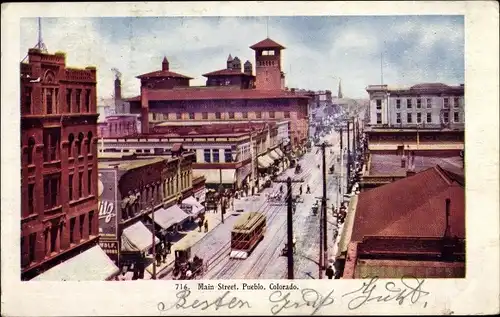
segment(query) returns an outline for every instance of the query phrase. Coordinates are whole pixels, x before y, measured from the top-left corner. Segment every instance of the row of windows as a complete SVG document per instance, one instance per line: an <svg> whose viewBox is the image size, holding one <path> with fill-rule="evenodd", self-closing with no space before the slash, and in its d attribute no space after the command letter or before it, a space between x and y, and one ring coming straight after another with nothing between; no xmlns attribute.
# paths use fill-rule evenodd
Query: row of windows
<svg viewBox="0 0 500 317"><path fill-rule="evenodd" d="M453 115L453 122L455 123L459 123L460 121L460 117L459 112L454 112ZM413 123L413 114L411 113L407 113L406 116L406 123ZM422 123L422 113L418 112L417 114L416 112L416 123ZM443 116L443 121L446 123L450 122L449 121L449 113L444 111ZM432 114L430 113L426 113L426 123L432 123ZM401 114L400 112L396 113L396 123L402 123L402 119ZM377 124L381 124L382 122L382 115L381 113L377 113Z"/></svg>
<svg viewBox="0 0 500 317"><path fill-rule="evenodd" d="M459 97L455 97L453 98L443 98L443 108L450 108L451 101L453 101L453 106L457 109L460 105L460 99ZM396 109L400 109L402 104L402 100L406 100L406 105L407 109L411 109L413 107L414 103L413 104L414 99L410 98L406 98L408 99L396 99ZM422 108L422 104L423 102L422 98L417 98L415 104L418 109ZM432 98L427 98L425 99L426 103L426 108L432 108L433 104L432 103ZM381 111L382 107L382 100L377 98L376 103L376 109Z"/></svg>
<svg viewBox="0 0 500 317"><path fill-rule="evenodd" d="M61 137L59 128L48 128L43 130L43 145L44 143L43 156L44 162L49 162L56 161L61 159L60 146L60 139ZM76 154L80 157L82 154L82 148L84 144L84 133L80 132L76 141L72 132L68 137L69 146L68 151L68 157L71 158ZM27 162L29 166L34 163L34 148L36 143L35 138L31 137L28 139L27 152ZM92 154L91 147L93 135L90 131L87 134L87 142L86 146L87 154ZM74 147L76 144L76 153L74 151Z"/></svg>
<svg viewBox="0 0 500 317"><path fill-rule="evenodd" d="M78 231L76 231L76 225L77 217L71 218L69 222L69 239L70 247L75 244L85 239L87 234L91 236L97 235L96 228L93 224L95 221L95 212L91 211L88 215L84 214L78 216ZM61 248L61 238L63 234L64 227L62 223L59 225L54 225L50 228L48 228L42 233L44 241L43 258L46 258L54 255L60 252ZM27 267L36 261L36 251L37 237L39 233L35 232L26 237L21 237L22 259L22 267ZM85 222L88 221L88 227L86 231Z"/></svg>
<svg viewBox="0 0 500 317"><path fill-rule="evenodd" d="M149 119L153 121L162 120L167 120L172 118L168 113L150 113ZM175 117L177 120L181 120L187 117L187 119L192 120L196 119L196 113L190 112L183 116L183 113L175 113ZM230 119L235 119L235 112L226 112L228 113L215 112L215 119L222 119L222 117ZM272 119L277 118L275 110L267 112L267 117ZM259 119L263 118L263 112L258 111L253 113L255 114L253 119ZM209 119L209 112L201 112L201 119L205 120ZM249 119L249 112L242 112L240 116L244 119ZM286 111L282 113L282 118L290 118L290 111Z"/></svg>
<svg viewBox="0 0 500 317"><path fill-rule="evenodd" d="M205 149L204 152L204 162L209 163L216 163L220 162L220 161L219 157L220 153L219 149ZM224 162L233 162L233 158L232 155L233 153L231 149L224 149Z"/></svg>
<svg viewBox="0 0 500 317"><path fill-rule="evenodd" d="M41 93L41 102L46 114L71 113L82 113L82 100L84 107L83 112L90 112L91 96L91 90L89 89L81 90L83 89L75 89L74 92L75 98L73 98L73 89L66 89L65 104L64 112L60 106L59 101L59 88L42 88ZM32 87L25 87L24 97L22 101L24 113L29 114L33 113L33 92Z"/></svg>

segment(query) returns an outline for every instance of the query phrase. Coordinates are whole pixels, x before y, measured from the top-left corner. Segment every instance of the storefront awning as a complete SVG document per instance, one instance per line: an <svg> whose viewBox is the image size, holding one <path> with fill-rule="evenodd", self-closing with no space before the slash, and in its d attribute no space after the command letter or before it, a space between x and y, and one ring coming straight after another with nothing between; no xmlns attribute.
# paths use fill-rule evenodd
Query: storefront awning
<svg viewBox="0 0 500 317"><path fill-rule="evenodd" d="M222 175L222 184L234 184L236 181L236 169L193 169L193 174L197 175L201 175L205 176L206 184L219 184L221 181L221 173Z"/></svg>
<svg viewBox="0 0 500 317"><path fill-rule="evenodd" d="M248 164L239 168L237 173L238 177L239 187L243 181L251 174L252 170L252 164Z"/></svg>
<svg viewBox="0 0 500 317"><path fill-rule="evenodd" d="M266 168L273 164L274 161L267 155L264 155L259 157L258 156L257 160L259 167L264 168Z"/></svg>
<svg viewBox="0 0 500 317"><path fill-rule="evenodd" d="M201 203L196 200L197 199L191 196L183 200L182 203L183 205L192 206L192 212L196 217L199 213L204 212L205 208Z"/></svg>
<svg viewBox="0 0 500 317"><path fill-rule="evenodd" d="M119 268L114 263L106 254L99 245L97 245L90 248L41 274L35 277L32 281L104 281L119 273Z"/></svg>
<svg viewBox="0 0 500 317"><path fill-rule="evenodd" d="M168 229L174 225L182 222L187 219L190 215L185 212L177 205L174 205L166 209L162 208L155 211L154 216L155 217L154 221L160 226L164 229ZM152 214L147 215L152 219Z"/></svg>
<svg viewBox="0 0 500 317"><path fill-rule="evenodd" d="M273 160L277 160L281 158L281 156L275 151L277 150L273 150L268 153L269 157L273 159Z"/></svg>
<svg viewBox="0 0 500 317"><path fill-rule="evenodd" d="M278 154L280 158L284 156L284 153L282 152L280 148L277 148L273 150Z"/></svg>
<svg viewBox="0 0 500 317"><path fill-rule="evenodd" d="M132 251L143 252L147 250L152 247L152 233L140 220L134 224L128 227L123 230L121 239L123 251ZM155 236L155 244L159 243L159 239Z"/></svg>

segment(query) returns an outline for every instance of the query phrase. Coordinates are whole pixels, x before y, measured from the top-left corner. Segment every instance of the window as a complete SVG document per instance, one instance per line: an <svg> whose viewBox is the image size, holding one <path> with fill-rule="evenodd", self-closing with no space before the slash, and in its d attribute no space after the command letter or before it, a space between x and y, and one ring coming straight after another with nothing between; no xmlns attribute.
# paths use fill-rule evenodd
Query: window
<svg viewBox="0 0 500 317"><path fill-rule="evenodd" d="M407 99L407 109L411 109L412 107L412 99Z"/></svg>
<svg viewBox="0 0 500 317"><path fill-rule="evenodd" d="M381 110L382 108L382 101L381 99L377 99L376 102L376 108L377 110Z"/></svg>
<svg viewBox="0 0 500 317"><path fill-rule="evenodd" d="M66 112L71 113L72 94L72 90L70 89L66 89Z"/></svg>
<svg viewBox="0 0 500 317"><path fill-rule="evenodd" d="M89 235L95 235L94 229L93 228L93 224L92 226L94 219L94 211L90 211L89 216L88 222L89 226Z"/></svg>
<svg viewBox="0 0 500 317"><path fill-rule="evenodd" d="M84 232L85 215L86 214L81 214L83 215L80 215L79 231L80 235L80 240L83 240L84 238L83 234Z"/></svg>
<svg viewBox="0 0 500 317"><path fill-rule="evenodd" d="M73 174L69 174L69 179L68 183L69 181L68 187L69 197L69 201L72 201L73 199L73 186L74 176Z"/></svg>
<svg viewBox="0 0 500 317"><path fill-rule="evenodd" d="M208 112L202 112L202 119L206 120L207 118L208 120Z"/></svg>
<svg viewBox="0 0 500 317"><path fill-rule="evenodd" d="M225 149L224 152L225 162L231 162L233 161L232 156L232 150L230 149Z"/></svg>
<svg viewBox="0 0 500 317"><path fill-rule="evenodd" d="M215 118L217 119L221 119L221 113L220 112L216 112L215 114Z"/></svg>
<svg viewBox="0 0 500 317"><path fill-rule="evenodd" d="M235 117L235 113L233 112L229 112L229 119L234 119Z"/></svg>
<svg viewBox="0 0 500 317"><path fill-rule="evenodd" d="M71 134L69 134L68 139L69 144L68 145L68 158L71 157L72 157L73 149L74 136L71 132Z"/></svg>
<svg viewBox="0 0 500 317"><path fill-rule="evenodd" d="M243 112L242 115L243 118L247 119L248 117L248 112Z"/></svg>
<svg viewBox="0 0 500 317"><path fill-rule="evenodd" d="M81 198L83 195L83 172L79 172L79 176L78 189L78 198Z"/></svg>
<svg viewBox="0 0 500 317"><path fill-rule="evenodd" d="M74 244L75 242L75 234L74 229L75 231L76 218L71 218L70 221L70 244Z"/></svg>
<svg viewBox="0 0 500 317"><path fill-rule="evenodd" d="M195 118L195 113L191 113L193 112L189 113L189 118L190 120L194 120Z"/></svg>
<svg viewBox="0 0 500 317"><path fill-rule="evenodd" d="M89 131L87 135L87 155L92 154L92 143L93 135L91 131Z"/></svg>
<svg viewBox="0 0 500 317"><path fill-rule="evenodd" d="M29 114L33 111L31 110L32 100L32 87L25 87L24 103L24 107L25 113Z"/></svg>
<svg viewBox="0 0 500 317"><path fill-rule="evenodd" d="M454 112L454 122L457 123L460 121L459 118L459 112Z"/></svg>
<svg viewBox="0 0 500 317"><path fill-rule="evenodd" d="M77 146L78 156L82 155L82 148L84 136L83 133L80 132L78 137Z"/></svg>
<svg viewBox="0 0 500 317"><path fill-rule="evenodd" d="M219 149L213 149L212 152L212 156L213 162L217 163L218 161L219 163Z"/></svg>
<svg viewBox="0 0 500 317"><path fill-rule="evenodd" d="M204 152L204 160L206 163L210 163L211 161L211 150L209 149L205 149Z"/></svg>
<svg viewBox="0 0 500 317"><path fill-rule="evenodd" d="M46 112L47 114L51 114L54 112L53 105L53 94L52 89L45 89L46 95Z"/></svg>
<svg viewBox="0 0 500 317"><path fill-rule="evenodd" d="M29 236L29 262L30 264L34 262L35 260L36 241L36 231L35 233L31 233Z"/></svg>
<svg viewBox="0 0 500 317"><path fill-rule="evenodd" d="M275 111L270 111L269 114L269 118L270 118L274 119L275 117Z"/></svg>
<svg viewBox="0 0 500 317"><path fill-rule="evenodd" d="M377 113L377 118L376 116L377 122L377 124L381 124L382 122L382 115L381 113Z"/></svg>
<svg viewBox="0 0 500 317"><path fill-rule="evenodd" d="M449 108L449 98L444 98L443 101L443 107L445 108Z"/></svg>
<svg viewBox="0 0 500 317"><path fill-rule="evenodd" d="M257 119L261 119L262 117L262 112L258 111L256 113L256 117Z"/></svg>
<svg viewBox="0 0 500 317"><path fill-rule="evenodd" d="M177 120L181 120L182 118L182 113L176 113L176 118Z"/></svg>
<svg viewBox="0 0 500 317"><path fill-rule="evenodd" d="M60 189L60 185L59 178L55 177L49 178L51 177L48 177L44 179L44 205L45 209L49 209L53 208L58 205L58 200L57 200L59 193Z"/></svg>
<svg viewBox="0 0 500 317"><path fill-rule="evenodd" d="M444 123L448 123L449 121L449 114L448 112L444 112L443 115L443 119Z"/></svg>
<svg viewBox="0 0 500 317"><path fill-rule="evenodd" d="M152 121L156 121L157 118L156 113L152 113L151 116Z"/></svg>
<svg viewBox="0 0 500 317"><path fill-rule="evenodd" d="M28 165L29 165L33 164L33 155L34 151L35 141L33 137L30 137L28 140L27 155Z"/></svg>
<svg viewBox="0 0 500 317"><path fill-rule="evenodd" d="M401 99L396 99L396 108L399 109L401 108Z"/></svg>
<svg viewBox="0 0 500 317"><path fill-rule="evenodd" d="M412 123L412 114L411 113L407 113L407 123Z"/></svg>
<svg viewBox="0 0 500 317"><path fill-rule="evenodd" d="M432 114L430 113L426 113L426 122L428 123L432 123Z"/></svg>
<svg viewBox="0 0 500 317"><path fill-rule="evenodd" d="M77 89L76 92L76 112L79 113L81 112L81 89Z"/></svg>
<svg viewBox="0 0 500 317"><path fill-rule="evenodd" d="M87 89L86 91L85 100L85 106L86 112L90 112L90 108L91 94L91 90Z"/></svg>
<svg viewBox="0 0 500 317"><path fill-rule="evenodd" d="M34 194L35 184L31 183L29 184L28 185L28 215L30 215L34 213Z"/></svg>
<svg viewBox="0 0 500 317"><path fill-rule="evenodd" d="M284 118L290 118L290 111L285 111L284 114Z"/></svg>
<svg viewBox="0 0 500 317"><path fill-rule="evenodd" d="M50 253L52 253L56 252L56 244L58 237L59 226L54 226L49 230L51 231L50 236L51 236L50 243Z"/></svg>
<svg viewBox="0 0 500 317"><path fill-rule="evenodd" d="M418 98L417 100L417 104L416 106L419 110L421 108L421 104L422 102L421 98Z"/></svg>
<svg viewBox="0 0 500 317"><path fill-rule="evenodd" d="M419 111L417 114L417 123L421 123L422 121L422 115Z"/></svg>
<svg viewBox="0 0 500 317"><path fill-rule="evenodd" d="M459 107L460 103L460 99L457 97L455 97L454 100L454 107L457 108Z"/></svg>
<svg viewBox="0 0 500 317"><path fill-rule="evenodd" d="M427 98L426 102L428 110L430 108L432 108L432 100L431 98Z"/></svg>
<svg viewBox="0 0 500 317"><path fill-rule="evenodd" d="M90 168L87 173L88 173L87 182L87 189L89 197L91 194L92 196L92 171Z"/></svg>
<svg viewBox="0 0 500 317"><path fill-rule="evenodd" d="M401 113L396 113L396 121L397 123L401 123Z"/></svg>

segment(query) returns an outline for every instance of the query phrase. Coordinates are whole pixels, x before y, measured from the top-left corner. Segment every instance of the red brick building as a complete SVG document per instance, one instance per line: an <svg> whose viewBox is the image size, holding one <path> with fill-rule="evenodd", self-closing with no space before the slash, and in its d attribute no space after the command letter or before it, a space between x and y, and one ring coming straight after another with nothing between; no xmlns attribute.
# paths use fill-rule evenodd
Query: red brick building
<svg viewBox="0 0 500 317"><path fill-rule="evenodd" d="M284 83L284 75L281 69L281 51L285 48L270 39L266 39L250 47L255 51L256 71L256 77L252 76L252 64L247 60L242 73L240 59L229 57L225 69L205 74L207 78L207 86L199 87L193 87L189 86L190 77L169 71L168 59L164 59L161 70L137 76L141 81L141 95L127 100L130 104L131 112L141 114L141 125L143 133L147 133L154 125L151 121L167 120L171 121L194 120L206 121L221 120L264 120L271 121L285 119L291 121L290 132L292 145L296 147L303 146L308 137L308 102L311 97L293 90L285 90Z"/></svg>
<svg viewBox="0 0 500 317"><path fill-rule="evenodd" d="M344 227L337 257L337 262L342 278L360 278L377 276L381 278L399 278L403 276L412 276L420 278L465 278L465 193L463 177L444 169L437 165L414 175L361 193L352 199Z"/></svg>
<svg viewBox="0 0 500 317"><path fill-rule="evenodd" d="M37 49L30 49L28 53L29 63L21 63L21 176L21 276L23 280L28 280L66 260L97 246L98 240L97 165L96 124L98 116L96 110L96 69L92 67L78 69L66 67L64 53L46 54ZM111 276L90 277L86 277L90 279L105 279ZM94 249L93 254L102 255L102 250ZM86 262L89 269L96 263ZM111 265L109 275L115 269ZM76 276L69 278L81 278Z"/></svg>

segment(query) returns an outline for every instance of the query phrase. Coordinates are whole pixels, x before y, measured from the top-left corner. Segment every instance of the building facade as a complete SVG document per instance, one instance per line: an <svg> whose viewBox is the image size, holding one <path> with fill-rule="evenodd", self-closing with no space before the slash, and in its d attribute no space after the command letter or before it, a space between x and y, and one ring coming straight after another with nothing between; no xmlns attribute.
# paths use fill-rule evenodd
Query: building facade
<svg viewBox="0 0 500 317"><path fill-rule="evenodd" d="M242 73L239 60L235 61L231 57L226 69L206 74L207 80L207 86L201 87L193 87L189 86L190 77L169 71L168 62L165 57L161 70L138 76L141 81L141 92L140 96L128 99L132 113L140 114L142 133L147 134L157 122L195 120L207 121L248 120L290 120L290 140L294 147L303 146L308 137L308 95L291 90L284 90L284 75L281 69L281 50L285 48L270 39L266 39L250 47L255 51L256 69L255 81L251 71L252 63L245 63Z"/></svg>
<svg viewBox="0 0 500 317"><path fill-rule="evenodd" d="M134 156L119 160L108 160L100 159L99 166L99 231L101 236L100 243L110 258L120 267L129 266L140 267L146 255L150 252L153 242L153 234L155 234L157 243L166 239L187 221L197 218L201 210L197 209L195 213L186 213L177 205L184 203L186 199L194 195L193 188L193 176L191 167L194 156L190 153L177 157L156 157L144 159L138 159ZM155 214L155 224L152 220L153 210Z"/></svg>
<svg viewBox="0 0 500 317"><path fill-rule="evenodd" d="M103 122L98 122L98 137L123 137L128 136L135 135L139 133L138 127L139 123L138 115L132 114L117 114L113 115L110 115L105 118Z"/></svg>
<svg viewBox="0 0 500 317"><path fill-rule="evenodd" d="M370 98L369 124L373 127L377 126L411 128L419 127L438 128L450 128L463 129L465 120L464 85L454 86L450 86L439 83L431 83L429 84L420 84L407 88L396 89L385 85L371 85L366 88Z"/></svg>
<svg viewBox="0 0 500 317"><path fill-rule="evenodd" d="M21 172L22 176L21 189L21 279L28 280L77 255L96 246L98 242L97 163L97 144L96 69L92 67L78 69L66 67L64 53L48 54L36 49L30 49L28 53L29 63L21 63Z"/></svg>

